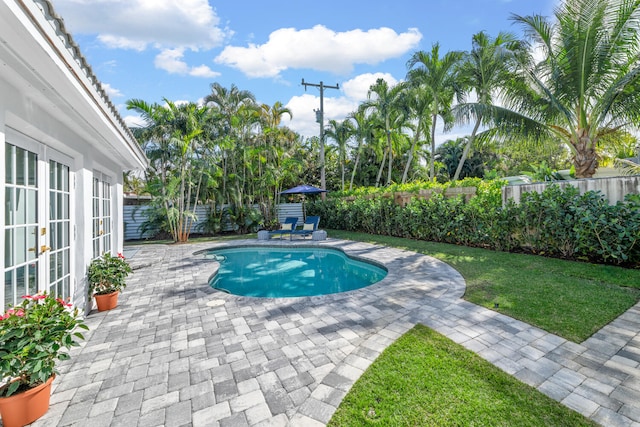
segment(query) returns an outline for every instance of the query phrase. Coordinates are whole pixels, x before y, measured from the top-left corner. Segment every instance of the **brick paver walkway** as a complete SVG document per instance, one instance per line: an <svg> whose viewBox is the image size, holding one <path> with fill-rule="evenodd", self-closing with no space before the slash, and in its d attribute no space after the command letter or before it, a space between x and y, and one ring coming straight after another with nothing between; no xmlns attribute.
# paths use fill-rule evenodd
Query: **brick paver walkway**
<svg viewBox="0 0 640 427"><path fill-rule="evenodd" d="M61 368L61 374L55 379L50 411L33 426L301 426L308 427L325 425L353 383L387 346L417 323L424 323L548 395L605 426L640 426L640 306L636 306L582 344L575 344L521 322L462 300L465 287L463 278L449 266L433 258L402 250L330 239L321 244L384 263L390 271L384 281L361 290L335 295L289 299L260 299L235 296L212 290L206 283L216 264L193 252L222 244L150 245L135 247L132 262L137 267L116 309L105 313L92 312L86 321L91 328L88 339ZM232 242L236 244L259 244L256 240ZM288 241L267 243L289 245Z"/></svg>

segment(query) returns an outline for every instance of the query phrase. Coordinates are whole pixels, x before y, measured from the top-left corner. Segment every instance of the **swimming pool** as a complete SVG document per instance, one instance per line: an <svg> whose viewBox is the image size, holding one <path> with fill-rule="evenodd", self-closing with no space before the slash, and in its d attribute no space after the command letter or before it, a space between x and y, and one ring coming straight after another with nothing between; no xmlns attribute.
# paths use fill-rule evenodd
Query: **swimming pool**
<svg viewBox="0 0 640 427"><path fill-rule="evenodd" d="M386 269L374 264L354 259L335 249L324 248L286 247L269 247L261 246L218 249L207 251L206 256L220 262L220 268L209 284L213 287L236 295L271 298L313 296L344 292L368 286L383 279L387 273Z"/></svg>

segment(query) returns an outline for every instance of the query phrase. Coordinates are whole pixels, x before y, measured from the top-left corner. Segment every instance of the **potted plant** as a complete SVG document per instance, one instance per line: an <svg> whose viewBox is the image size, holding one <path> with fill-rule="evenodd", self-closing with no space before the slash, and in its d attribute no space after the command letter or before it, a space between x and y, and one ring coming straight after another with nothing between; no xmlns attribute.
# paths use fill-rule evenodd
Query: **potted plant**
<svg viewBox="0 0 640 427"><path fill-rule="evenodd" d="M133 271L121 253L114 256L107 252L102 257L94 259L90 264L88 270L89 294L95 297L98 311L102 311L109 310L117 306L118 293L126 287L126 278Z"/></svg>
<svg viewBox="0 0 640 427"><path fill-rule="evenodd" d="M75 330L88 328L78 316L78 309L70 310L72 305L45 293L32 296L24 296L21 304L8 309L0 318L0 384L0 414L4 427L22 426L31 423L46 413L49 407L51 384L57 372L55 368L56 360L66 360L70 357L65 350L78 345L77 340L84 339L83 335Z"/></svg>

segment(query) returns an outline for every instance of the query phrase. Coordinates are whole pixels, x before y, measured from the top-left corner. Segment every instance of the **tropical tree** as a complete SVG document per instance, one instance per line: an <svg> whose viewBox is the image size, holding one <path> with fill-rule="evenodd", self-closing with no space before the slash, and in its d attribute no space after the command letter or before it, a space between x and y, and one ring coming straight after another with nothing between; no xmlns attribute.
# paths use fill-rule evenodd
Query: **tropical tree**
<svg viewBox="0 0 640 427"><path fill-rule="evenodd" d="M467 123L470 117L475 117L475 123L471 135L467 138L466 143L453 177L454 182L459 179L464 164L474 143L479 129L481 125L488 126L495 115L500 113L501 107L494 106L494 99L502 93L502 89L506 87L513 76L512 72L516 63L515 58L521 48L521 44L513 34L501 32L493 39L484 32L480 32L472 36L472 48L470 52L465 54L458 72L458 83L462 88L464 101L456 106L453 110L457 122L461 124ZM466 102L466 98L473 94L478 99L474 102Z"/></svg>
<svg viewBox="0 0 640 427"><path fill-rule="evenodd" d="M195 215L195 209L201 188L205 171L209 166L205 166L197 154L200 147L204 145L202 139L203 129L208 118L209 108L191 103L179 105L165 98L165 105L147 103L141 100L127 100L127 108L139 112L147 125L140 134L143 140L156 171L151 177L151 185L156 187L156 199L163 207L169 229L174 240L178 242L184 242L188 240Z"/></svg>
<svg viewBox="0 0 640 427"><path fill-rule="evenodd" d="M435 179L434 155L435 151L435 132L437 125L437 120L439 116L443 119L445 131L450 129L453 124L453 117L451 113L451 105L458 88L456 82L457 65L462 57L462 52L455 51L447 52L441 59L439 43L434 43L431 52L421 51L415 52L407 64L410 69L407 76L410 83L427 92L427 96L432 100L428 112L431 118L431 132L430 139L431 145L430 168L430 179Z"/></svg>
<svg viewBox="0 0 640 427"><path fill-rule="evenodd" d="M522 25L532 45L542 53L542 60L536 64L523 63L520 79L516 80L505 100L508 106L521 116L507 118L502 123L505 129L540 135L551 135L568 146L572 153L576 177L581 178L592 177L598 166L597 144L599 140L609 134L636 126L640 120L640 0L566 0L556 8L554 21L538 15L528 16L513 15L513 20Z"/></svg>
<svg viewBox="0 0 640 427"><path fill-rule="evenodd" d="M431 123L430 107L432 106L432 95L430 91L421 89L420 84L414 85L410 84L405 87L402 96L402 102L407 110L405 110L409 115L409 119L414 121L413 133L410 147L407 153L407 158L404 169L401 182L406 183L408 176L409 170L413 161L417 146L422 139L423 135L429 136L429 131Z"/></svg>
<svg viewBox="0 0 640 427"><path fill-rule="evenodd" d="M339 122L335 120L330 120L328 129L324 132L326 136L333 139L336 143L338 148L338 159L340 167L341 181L341 190L344 191L345 185L345 167L347 159L347 143L354 133L354 128L353 123L348 119Z"/></svg>
<svg viewBox="0 0 640 427"><path fill-rule="evenodd" d="M223 175L222 186L222 193L230 196L233 192L227 192L228 179L237 179L238 165L239 158L233 156L234 148L239 145L245 147L247 140L239 144L239 140L247 135L247 131L256 120L256 114L257 108L254 95L249 91L240 89L233 84L228 89L216 82L210 85L211 93L204 97L205 104L219 111L218 129L220 141L219 145L222 162Z"/></svg>
<svg viewBox="0 0 640 427"><path fill-rule="evenodd" d="M353 187L354 181L361 157L363 148L366 141L370 140L372 136L372 122L366 117L365 108L358 108L356 111L351 113L348 117L352 122L352 129L353 127L352 135L355 139L357 143L355 151L356 155L353 165L349 187L350 191Z"/></svg>
<svg viewBox="0 0 640 427"><path fill-rule="evenodd" d="M392 133L392 126L394 119L398 117L398 102L402 89L401 85L390 87L384 79L379 78L370 88L368 92L368 100L362 104L365 109L370 110L374 110L379 116L384 127L384 133L387 145L383 161L388 157L388 165L387 186L391 183L392 179L393 157L393 149L391 133Z"/></svg>

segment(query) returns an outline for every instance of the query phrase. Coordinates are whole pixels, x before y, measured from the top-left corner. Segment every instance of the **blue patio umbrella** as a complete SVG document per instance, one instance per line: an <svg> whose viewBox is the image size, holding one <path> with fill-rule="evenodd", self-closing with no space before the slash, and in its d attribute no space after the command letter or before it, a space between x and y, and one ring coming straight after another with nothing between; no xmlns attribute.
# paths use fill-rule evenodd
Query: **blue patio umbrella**
<svg viewBox="0 0 640 427"><path fill-rule="evenodd" d="M280 192L281 195L301 194L303 196L302 201L302 205L303 217L307 218L304 205L304 196L308 194L318 194L327 192L328 191L309 185L303 184Z"/></svg>
<svg viewBox="0 0 640 427"><path fill-rule="evenodd" d="M280 194L317 194L322 193L328 191L309 185L303 184L280 192Z"/></svg>

